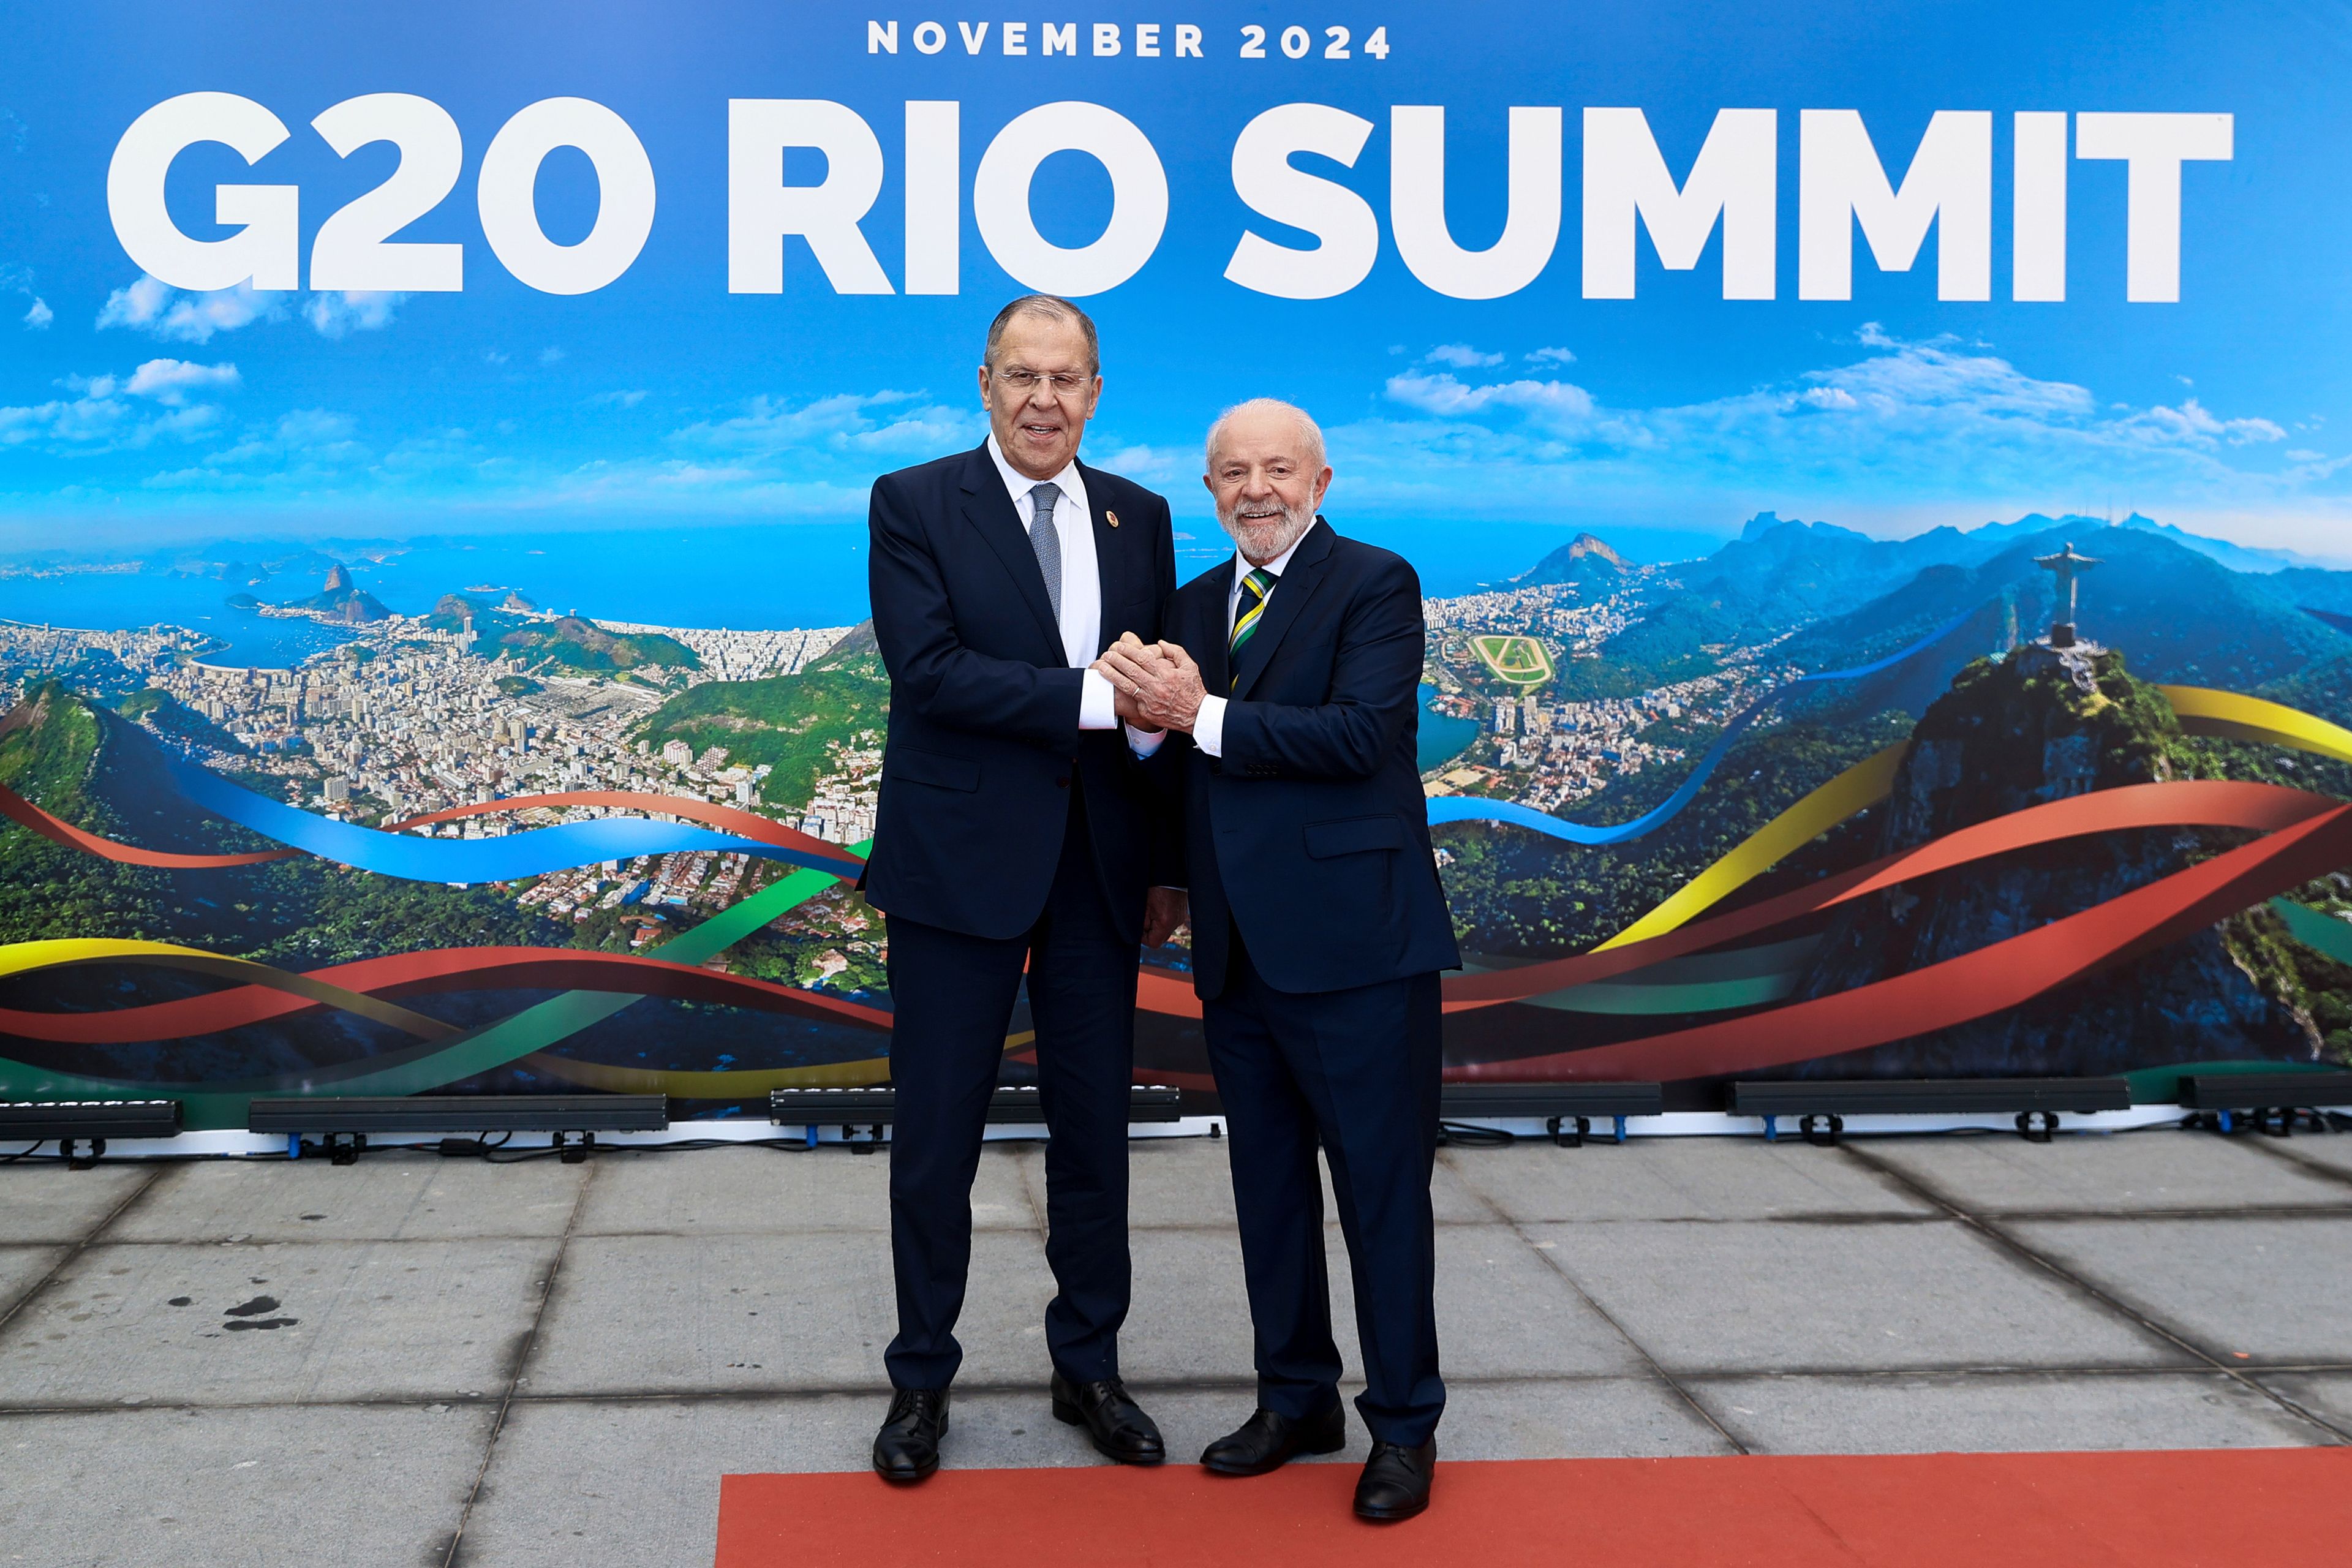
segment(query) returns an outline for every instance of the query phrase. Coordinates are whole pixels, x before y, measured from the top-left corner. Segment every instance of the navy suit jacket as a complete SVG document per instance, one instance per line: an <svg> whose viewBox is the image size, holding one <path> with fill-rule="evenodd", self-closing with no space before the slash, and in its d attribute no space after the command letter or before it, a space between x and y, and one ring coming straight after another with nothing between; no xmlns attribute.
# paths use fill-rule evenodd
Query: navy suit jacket
<svg viewBox="0 0 2352 1568"><path fill-rule="evenodd" d="M1459 966L1460 959L1433 857L1416 756L1418 695L1426 637L1417 574L1400 555L1339 535L1319 517L1292 557L1240 658L1237 681L1228 668L1226 613L1235 569L1232 558L1179 590L1169 607L1167 637L1194 655L1209 692L1230 696L1217 759L1171 734L1170 766L1181 769L1197 992L1209 999L1224 991L1233 930L1238 928L1258 973L1279 992L1328 993Z"/></svg>
<svg viewBox="0 0 2352 1568"><path fill-rule="evenodd" d="M1063 847L1074 776L1081 783L1096 864L1123 938L1137 942L1158 839L1173 842L1155 818L1155 795L1121 731L1078 729L1082 670L1070 667L1031 542L986 447L883 476L871 487L869 586L875 634L890 682L890 708L874 845L862 886L871 904L887 913L971 935L1003 940L1026 932L1042 914ZM1079 465L1089 505L1100 581L1102 645L1128 632L1154 642L1175 579L1170 510L1164 499L1115 475Z"/></svg>

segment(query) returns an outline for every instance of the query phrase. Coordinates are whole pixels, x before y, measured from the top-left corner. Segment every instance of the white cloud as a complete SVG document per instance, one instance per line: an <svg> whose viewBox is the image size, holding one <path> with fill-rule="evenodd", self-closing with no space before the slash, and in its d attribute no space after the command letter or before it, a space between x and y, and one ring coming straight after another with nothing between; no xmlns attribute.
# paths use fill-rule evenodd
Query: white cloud
<svg viewBox="0 0 2352 1568"><path fill-rule="evenodd" d="M1482 385L1467 385L1450 374L1410 372L1391 377L1386 384L1387 395L1393 400L1439 416L1460 416L1492 410L1517 410L1556 423L1586 421L1594 414L1595 403L1586 390L1566 382L1523 380Z"/></svg>
<svg viewBox="0 0 2352 1568"><path fill-rule="evenodd" d="M1458 369L1492 368L1504 363L1505 356L1498 353L1483 353L1466 344L1455 343L1438 345L1428 352L1423 362L1446 364Z"/></svg>
<svg viewBox="0 0 2352 1568"><path fill-rule="evenodd" d="M538 363L542 366L551 366L562 361L566 356L566 352L560 346L551 345L541 351L538 357Z"/></svg>
<svg viewBox="0 0 2352 1568"><path fill-rule="evenodd" d="M190 467L157 473L144 481L146 488L157 489L314 490L328 488L371 454L352 437L356 426L350 416L326 409L294 409L266 424L250 426L240 439Z"/></svg>
<svg viewBox="0 0 2352 1568"><path fill-rule="evenodd" d="M26 330L37 331L46 330L54 321L54 310L37 295L33 297L31 304L21 320Z"/></svg>
<svg viewBox="0 0 2352 1568"><path fill-rule="evenodd" d="M825 453L867 460L873 458L927 455L978 443L986 426L980 412L924 404L924 395L887 390L870 395L838 394L795 406L768 396L753 397L731 418L697 423L673 433L672 442L688 448L770 458Z"/></svg>
<svg viewBox="0 0 2352 1568"><path fill-rule="evenodd" d="M36 405L0 407L0 447L38 447L61 455L81 456L144 448L160 440L195 441L221 426L226 415L217 405L194 400L202 394L235 390L240 380L235 364L204 365L170 359L154 359L139 365L130 375L64 376L55 384L72 395Z"/></svg>
<svg viewBox="0 0 2352 1568"><path fill-rule="evenodd" d="M83 455L143 448L161 439L194 440L220 426L224 411L215 404L192 404L126 383L111 374L93 378L68 377L59 384L76 395L31 405L0 406L0 447L45 447L55 454ZM134 391L165 404L163 412L151 412L127 400Z"/></svg>
<svg viewBox="0 0 2352 1568"><path fill-rule="evenodd" d="M379 331L391 323L394 310L410 297L407 293L379 291L326 291L312 294L302 309L303 317L320 336L338 341L353 331Z"/></svg>
<svg viewBox="0 0 2352 1568"><path fill-rule="evenodd" d="M1524 356L1527 361L1533 363L1564 365L1574 363L1577 357L1573 352L1564 347L1548 346L1535 349Z"/></svg>
<svg viewBox="0 0 2352 1568"><path fill-rule="evenodd" d="M614 406L624 408L635 408L649 395L643 389L608 391L595 395L584 400L588 406Z"/></svg>
<svg viewBox="0 0 2352 1568"><path fill-rule="evenodd" d="M2192 396L2177 409L2158 405L2121 421L2119 426L2137 437L2155 443L2192 446L2209 449L2221 442L2233 446L2284 440L2285 429L2269 419L2253 417L2222 420L2210 414Z"/></svg>
<svg viewBox="0 0 2352 1568"><path fill-rule="evenodd" d="M192 393L234 389L241 384L236 365L227 362L210 366L176 360L161 358L145 362L135 370L123 390L132 395L147 396L171 407L185 407Z"/></svg>
<svg viewBox="0 0 2352 1568"><path fill-rule="evenodd" d="M159 338L201 344L218 332L236 330L255 321L278 320L285 313L282 296L258 297L247 282L227 289L184 294L147 274L110 293L96 319L95 328L129 327Z"/></svg>
<svg viewBox="0 0 2352 1568"><path fill-rule="evenodd" d="M350 437L355 427L354 421L348 416L321 409L298 409L282 416L275 427L277 437L289 445L311 447L341 443Z"/></svg>
<svg viewBox="0 0 2352 1568"><path fill-rule="evenodd" d="M1163 485L1177 485L1196 480L1203 467L1203 454L1197 448L1180 448L1139 443L1115 446L1106 445L1098 456L1089 457L1088 461L1135 481Z"/></svg>
<svg viewBox="0 0 2352 1568"><path fill-rule="evenodd" d="M492 349L485 352L484 357L485 363L493 366L505 365L509 361L510 356L499 350Z"/></svg>
<svg viewBox="0 0 2352 1568"><path fill-rule="evenodd" d="M1486 379L1420 368L1388 379L1385 395L1395 412L1328 431L1348 505L1424 506L1471 494L1499 515L1557 515L1568 506L1687 514L1691 504L1812 506L1818 512L1846 500L1877 512L1948 508L1936 521L1981 521L2006 507L2058 510L2130 491L2142 510L2226 508L2238 514L2335 493L2321 487L2351 465L2302 447L2286 455L2287 430L2260 415L2214 413L2191 397L2178 406L2112 404L2081 384L2034 376L1984 345L1949 337L1907 342L1870 322L1856 334L1862 352L1843 363L1689 405L1617 408L1564 379Z"/></svg>

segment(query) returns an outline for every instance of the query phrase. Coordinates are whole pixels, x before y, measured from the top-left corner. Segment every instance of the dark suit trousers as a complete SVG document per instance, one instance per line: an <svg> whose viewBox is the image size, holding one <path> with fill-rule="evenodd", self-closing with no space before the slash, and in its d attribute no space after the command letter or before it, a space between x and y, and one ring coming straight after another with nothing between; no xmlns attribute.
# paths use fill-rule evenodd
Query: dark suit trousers
<svg viewBox="0 0 2352 1568"><path fill-rule="evenodd" d="M985 1120L1025 963L1045 1121L1046 1124L1047 1258L1059 1289L1045 1311L1045 1337L1055 1367L1076 1383L1118 1377L1117 1335L1129 1307L1131 1266L1128 1237L1128 1125L1139 952L1117 935L1094 861L1082 797L1074 798L1055 879L1041 918L1026 935L998 941L887 916L889 984L897 1010L890 1055L897 1100L888 1172L898 1330L885 1357L893 1386L929 1389L950 1385L962 1354L952 1331L963 1303L971 1247L971 1193L980 1159Z"/></svg>
<svg viewBox="0 0 2352 1568"><path fill-rule="evenodd" d="M1203 1006L1207 1049L1230 1131L1230 1159L1255 1338L1261 1405L1296 1420L1318 1415L1336 1405L1342 1365L1331 1330L1317 1148L1326 1151L1351 1268L1367 1388L1357 1407L1374 1438L1411 1447L1428 1440L1444 1407L1433 1311L1433 1224L1430 1191L1439 1119L1439 982L1433 973L1329 993L1284 994L1265 984L1235 932L1226 988Z"/></svg>

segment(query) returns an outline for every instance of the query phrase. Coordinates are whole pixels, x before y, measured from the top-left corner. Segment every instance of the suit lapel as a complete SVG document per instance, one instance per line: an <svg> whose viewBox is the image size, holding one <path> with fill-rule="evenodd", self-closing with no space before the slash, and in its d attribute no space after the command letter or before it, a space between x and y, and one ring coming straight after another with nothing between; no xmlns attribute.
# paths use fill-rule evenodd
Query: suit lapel
<svg viewBox="0 0 2352 1568"><path fill-rule="evenodd" d="M984 445L969 457L962 483L965 519L995 552L1033 612L1051 650L1053 665L1064 665L1067 660L1058 625L1032 544L993 461Z"/></svg>
<svg viewBox="0 0 2352 1568"><path fill-rule="evenodd" d="M1116 637L1117 630L1110 620L1115 607L1125 603L1120 593L1126 574L1119 531L1111 528L1106 520L1107 477L1081 463L1076 465L1088 501L1100 595L1100 615L1096 651L1098 656Z"/></svg>
<svg viewBox="0 0 2352 1568"><path fill-rule="evenodd" d="M1325 564L1331 552L1334 532L1318 516L1272 590L1255 632L1243 649L1229 694L1236 700L1246 699L1286 634L1294 624L1322 579Z"/></svg>

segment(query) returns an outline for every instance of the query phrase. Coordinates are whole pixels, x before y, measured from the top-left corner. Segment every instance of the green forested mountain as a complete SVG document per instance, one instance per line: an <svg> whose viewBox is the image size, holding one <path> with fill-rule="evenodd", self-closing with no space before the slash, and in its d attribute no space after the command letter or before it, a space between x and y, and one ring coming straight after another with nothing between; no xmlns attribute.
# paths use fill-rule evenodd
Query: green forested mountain
<svg viewBox="0 0 2352 1568"><path fill-rule="evenodd" d="M748 681L709 681L671 698L645 721L635 733L658 746L672 739L684 740L698 752L713 744L728 748L730 763L772 767L761 794L770 804L797 805L807 801L816 779L831 770L839 747L865 730L880 731L887 712L887 685L868 638L853 637L798 674Z"/></svg>

